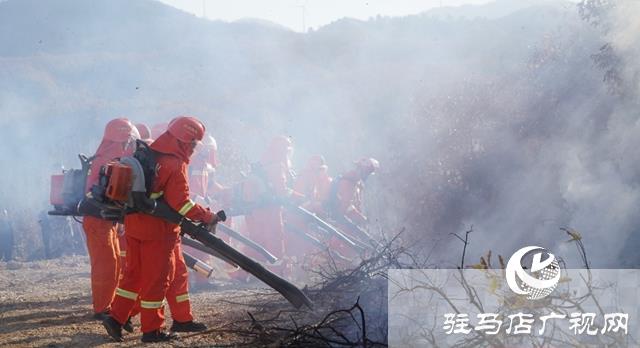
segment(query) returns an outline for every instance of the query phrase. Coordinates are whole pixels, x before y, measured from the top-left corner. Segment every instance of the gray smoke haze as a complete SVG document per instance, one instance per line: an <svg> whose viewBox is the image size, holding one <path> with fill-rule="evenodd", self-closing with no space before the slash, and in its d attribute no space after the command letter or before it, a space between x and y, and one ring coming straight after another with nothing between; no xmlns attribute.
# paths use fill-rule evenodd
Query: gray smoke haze
<svg viewBox="0 0 640 348"><path fill-rule="evenodd" d="M639 266L640 258L627 251L640 244L637 234L639 193L638 146L639 37L638 4L632 1L601 9L599 26L583 18L574 2L533 2L525 6L506 1L475 8L439 10L400 18L379 17L366 22L344 19L304 35L252 21L229 23L205 21L150 0L123 1L11 0L0 3L0 129L2 168L0 199L2 206L30 212L34 216L48 205L49 175L61 166L78 168L77 153L94 151L107 121L119 115L151 125L188 113L203 119L220 145L222 183L235 182L273 136L282 133L292 136L296 149L293 165L300 169L310 154L325 154L333 176L349 169L353 161L364 155L378 158L383 168L367 182L366 205L376 230L391 235L405 227L403 239L426 253L434 249L431 262L443 266L457 265L462 246L452 235L474 226L467 262L471 263L488 250L508 256L519 247L536 244L551 249L574 267L580 267L576 252L559 227L571 227L581 232L593 267ZM594 58L606 43L613 48L603 65ZM612 69L622 81L614 93L611 80L605 78Z"/></svg>

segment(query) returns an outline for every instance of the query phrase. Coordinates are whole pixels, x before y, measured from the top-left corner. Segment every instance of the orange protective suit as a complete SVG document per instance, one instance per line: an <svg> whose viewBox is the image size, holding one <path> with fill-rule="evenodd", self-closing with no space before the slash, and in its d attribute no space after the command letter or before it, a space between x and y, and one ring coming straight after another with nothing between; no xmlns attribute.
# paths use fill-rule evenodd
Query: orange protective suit
<svg viewBox="0 0 640 348"><path fill-rule="evenodd" d="M363 187L363 183L358 175L357 171L350 171L336 178L333 183L334 187L332 187L328 198L326 207L329 213L336 221L335 226L348 237L354 238L349 232L349 228L340 223L339 216L345 216L359 223L367 220L361 212L361 194ZM329 242L330 247L341 255L350 258L355 258L359 253L338 239L333 236Z"/></svg>
<svg viewBox="0 0 640 348"><path fill-rule="evenodd" d="M327 199L330 193L333 179L328 175L328 168L321 156L312 156L305 168L296 179L293 185L293 190L304 195L307 200L307 206L309 210L320 216L326 215L324 207L324 203Z"/></svg>
<svg viewBox="0 0 640 348"><path fill-rule="evenodd" d="M182 246L180 242L177 242L173 250L173 256L176 261L172 278L168 290L167 288L166 298L171 311L172 320L180 322L188 322L193 320L193 316L189 299L189 286L188 279L189 273L182 252Z"/></svg>
<svg viewBox="0 0 640 348"><path fill-rule="evenodd" d="M379 163L376 159L370 158L363 158L356 162L354 169L336 178L328 196L325 205L329 213L336 222L338 227L348 236L353 237L349 231L351 229L345 224L339 222L345 217L351 220L355 224L359 226L363 226L367 224L368 220L362 211L362 196L365 186L364 181L379 168ZM351 257L358 254L352 249L347 247L340 241L333 239L330 244L343 255Z"/></svg>
<svg viewBox="0 0 640 348"><path fill-rule="evenodd" d="M341 176L337 183L337 190L335 199L334 214L341 214L349 218L357 224L361 224L366 223L367 220L362 211L362 195L364 188L364 183L360 178L359 174L355 171L350 171Z"/></svg>
<svg viewBox="0 0 640 348"><path fill-rule="evenodd" d="M87 247L91 265L91 283L93 308L95 313L108 312L110 303L113 299L118 282L121 267L120 254L116 223L89 216L84 216L83 221L83 227L86 237ZM126 125L127 121L120 118L109 123L103 139L97 150L90 168L85 189L86 193L98 181L100 168L115 158L130 155L133 150L131 143L132 138L125 137L114 140L113 136L108 136L109 128L116 121Z"/></svg>
<svg viewBox="0 0 640 348"><path fill-rule="evenodd" d="M137 299L140 299L141 329L143 333L151 332L162 328L164 323L163 301L166 297L169 302L173 302L172 310L174 319L189 321L191 317L187 282L174 282L174 274L181 274L186 281L186 269L175 268L184 265L179 246L179 227L162 219L143 214L130 214L125 219L126 237L128 247L124 274L119 286L116 290L116 296L112 304L111 316L120 324L124 324L131 314ZM161 193L168 205L188 218L195 221L201 221L208 224L214 220L214 213L189 200L189 187L187 177L187 166L193 151L192 145L178 140L177 136L173 135L170 130L162 134L150 147L161 154L157 158L158 170L153 183L153 193ZM188 312L181 312L180 307L188 308Z"/></svg>
<svg viewBox="0 0 640 348"><path fill-rule="evenodd" d="M217 143L212 136L209 135L205 137L205 143L200 145L195 149L195 153L189 167L189 181L192 195L206 198L214 192L209 192L210 180L210 173L214 171L218 164L217 157Z"/></svg>
<svg viewBox="0 0 640 348"><path fill-rule="evenodd" d="M190 302L184 299L188 299L189 290L188 285L189 274L182 252L182 247L181 243L177 243L173 252L175 260L175 267L172 275L170 275L171 281L167 294L167 301L171 310L172 318L176 321L183 322L192 321L193 317L191 309ZM126 255L126 239L124 234L119 234L120 252L122 263L122 268L124 268ZM154 140L148 137L150 133L146 133L139 128L147 127L142 124L136 124L136 128L138 128L142 139L150 145ZM137 301L130 315L132 318L140 313L140 301ZM192 193L194 188L190 177L189 184ZM161 127L166 130L168 124L162 124ZM199 256L192 253L192 255L202 260ZM196 185L196 189L199 187ZM123 270L121 278L124 272Z"/></svg>
<svg viewBox="0 0 640 348"><path fill-rule="evenodd" d="M328 174L323 156L313 155L308 161L303 169L296 178L292 186L293 190L304 195L306 201L303 205L306 209L321 217L326 215L324 211L322 203L328 195L331 185L331 178ZM290 258L294 258L300 265L306 256L318 251L318 248L296 233L309 232L313 236L313 228L309 228L306 221L301 217L295 214L285 213L286 225L285 229L296 230L286 234L285 243L285 248Z"/></svg>
<svg viewBox="0 0 640 348"><path fill-rule="evenodd" d="M207 163L204 156L200 155L204 147L199 146L193 159L190 164L188 169L189 173L189 183L191 196L193 200L204 199L208 196L207 190L208 186L209 176ZM209 263L211 256L203 252L187 246L183 249L193 256L206 263ZM194 286L198 284L208 284L208 281L206 277L198 273L196 273L192 279ZM184 282L188 282L188 273L185 273L185 277L183 280L179 273L176 276L175 280L181 283ZM172 311L173 314L173 307L171 307Z"/></svg>
<svg viewBox="0 0 640 348"><path fill-rule="evenodd" d="M83 220L83 228L85 232L88 252L90 258L91 270L91 285L93 309L95 313L105 312L109 310L109 306L114 297L115 291L118 284L120 267L120 252L117 234L116 226L113 222L107 221L92 217L86 216Z"/></svg>
<svg viewBox="0 0 640 348"><path fill-rule="evenodd" d="M258 207L252 210L245 216L245 220L248 238L260 244L281 260L285 255L283 214L282 207L276 202L264 202L275 199L298 199L303 196L288 188L287 185L290 181L290 164L289 157L292 150L291 142L288 138L281 136L273 140L261 158L259 173L254 173L251 180L246 181L243 188L244 202L258 203ZM284 275L287 265L285 260L279 265L270 267L274 272ZM260 260L261 256L252 250L246 249L247 255Z"/></svg>
<svg viewBox="0 0 640 348"><path fill-rule="evenodd" d="M189 172L189 182L192 196L199 196L203 198L207 197L208 179L209 172L208 169L208 163L206 162L206 158L200 153L205 150L198 148L195 155L188 168Z"/></svg>
<svg viewBox="0 0 640 348"><path fill-rule="evenodd" d="M284 255L285 248L284 243L284 232L282 210L281 206L274 204L269 204L264 206L254 209L245 216L245 221L248 238L260 244L275 256L281 259ZM260 178L256 178L245 183L244 191L245 195L245 201L250 202L255 202L259 200L264 193L266 184L274 191L277 196L286 196L287 192L286 183L287 183L286 166L279 162L271 163L263 163L262 166L268 184L262 183ZM251 249L245 249L247 255L258 260L263 259L259 254ZM282 274L283 269L280 267L271 267L276 271Z"/></svg>
<svg viewBox="0 0 640 348"><path fill-rule="evenodd" d="M363 158L355 162L355 168L340 177L340 180L337 181L336 191L331 193L328 201L330 212L335 215L337 214L345 216L352 220L356 225L363 225L367 223L367 219L362 210L362 194L365 186L364 182L370 175L374 174L380 166L379 162L373 158Z"/></svg>

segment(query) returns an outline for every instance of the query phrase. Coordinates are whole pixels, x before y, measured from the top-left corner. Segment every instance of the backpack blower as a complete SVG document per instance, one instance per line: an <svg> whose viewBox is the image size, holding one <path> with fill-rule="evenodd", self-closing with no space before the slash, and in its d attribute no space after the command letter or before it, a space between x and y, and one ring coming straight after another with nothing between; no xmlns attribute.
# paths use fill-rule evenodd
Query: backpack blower
<svg viewBox="0 0 640 348"><path fill-rule="evenodd" d="M65 170L60 174L55 174L51 176L50 204L55 208L47 213L50 215L63 216L82 216L78 211L78 207L81 201L84 197L84 191L90 166L95 156L89 157L83 154L78 154L81 164L81 169L73 169Z"/></svg>

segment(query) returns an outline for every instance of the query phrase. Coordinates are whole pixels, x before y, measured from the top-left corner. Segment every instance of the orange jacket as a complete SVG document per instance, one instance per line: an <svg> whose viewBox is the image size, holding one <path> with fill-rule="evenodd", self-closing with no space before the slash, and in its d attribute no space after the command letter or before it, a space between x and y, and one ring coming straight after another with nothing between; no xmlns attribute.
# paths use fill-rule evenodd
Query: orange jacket
<svg viewBox="0 0 640 348"><path fill-rule="evenodd" d="M285 164L277 162L272 162L265 164L260 164L262 172L251 175L242 183L243 201L251 203L259 202L266 197L268 198L272 196L286 198L294 193L287 187L288 181L288 169Z"/></svg>
<svg viewBox="0 0 640 348"><path fill-rule="evenodd" d="M312 171L308 170L302 171L293 184L293 190L302 194L305 196L306 204L306 208L316 213L322 213L323 207L322 208L323 202L327 200L330 194L332 182L332 178L328 175L326 167Z"/></svg>
<svg viewBox="0 0 640 348"><path fill-rule="evenodd" d="M272 204L251 210L245 217L248 237L261 245L278 257L282 257L284 253L284 227L283 223L282 208L278 205ZM264 178L254 177L245 182L244 193L246 202L256 202L266 195L274 195L280 197L286 197L288 194L287 183L286 166L280 163L275 162L264 165ZM252 250L246 250L247 254L252 257L258 257Z"/></svg>
<svg viewBox="0 0 640 348"><path fill-rule="evenodd" d="M190 198L187 169L190 154L189 150L185 148L185 144L180 143L168 133L164 133L150 147L160 153L156 160L158 170L153 183L153 193L160 193L169 206L191 220L211 223L215 215L208 209L193 202ZM137 213L125 216L126 233L130 236L140 240L175 239L180 230L178 226L156 217L144 214Z"/></svg>
<svg viewBox="0 0 640 348"><path fill-rule="evenodd" d="M333 178L328 174L327 170L323 170L319 175L317 179L316 186L316 200L320 202L324 202L329 197L333 180Z"/></svg>
<svg viewBox="0 0 640 348"><path fill-rule="evenodd" d="M336 200L334 209L336 209L335 213L343 214L358 223L366 222L366 218L362 212L362 193L364 189L364 183L355 171L350 171L343 175L336 184L337 185Z"/></svg>
<svg viewBox="0 0 640 348"><path fill-rule="evenodd" d="M200 196L204 198L209 194L207 191L208 187L209 175L207 168L207 163L197 158L189 166L189 184L191 188L191 193L194 195Z"/></svg>
<svg viewBox="0 0 640 348"><path fill-rule="evenodd" d="M317 174L309 170L304 170L296 177L293 183L292 188L299 193L304 194L307 200L315 200L317 196L317 190L316 184L317 178Z"/></svg>

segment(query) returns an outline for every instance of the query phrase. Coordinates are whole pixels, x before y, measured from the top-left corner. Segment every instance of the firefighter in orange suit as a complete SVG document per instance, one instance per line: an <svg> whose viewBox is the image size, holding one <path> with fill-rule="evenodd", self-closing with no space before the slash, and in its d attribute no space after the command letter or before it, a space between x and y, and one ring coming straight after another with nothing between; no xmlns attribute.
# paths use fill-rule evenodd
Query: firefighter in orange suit
<svg viewBox="0 0 640 348"><path fill-rule="evenodd" d="M126 239L124 235L124 229L121 225L118 231L118 238L120 249L120 265L121 271L124 267L126 255ZM152 142L150 129L144 124L140 123L136 123L135 127L138 132L140 139L150 145ZM122 271L121 274L122 277Z"/></svg>
<svg viewBox="0 0 640 348"><path fill-rule="evenodd" d="M287 265L283 259L285 255L283 213L279 200L300 201L305 197L287 187L292 181L290 157L293 150L290 138L283 136L278 136L272 140L266 151L262 155L260 163L253 168L252 179L246 182L243 189L244 201L257 206L245 215L245 220L248 237L263 246L275 256L284 261L280 265L270 266L274 272L284 275ZM247 250L247 255L259 259L258 255L252 250Z"/></svg>
<svg viewBox="0 0 640 348"><path fill-rule="evenodd" d="M215 154L217 151L217 144L215 140L212 136L208 135L204 139L202 145L198 146L193 157L194 157L189 166L189 181L192 195L196 198L203 199L207 198L209 194L208 190L209 184L209 174L213 171L217 164L215 162Z"/></svg>
<svg viewBox="0 0 640 348"><path fill-rule="evenodd" d="M116 223L95 217L85 216L83 220L83 226L86 236L86 240L91 266L91 283L94 318L102 320L109 311L109 306L114 297L115 291L118 284L120 268L119 248ZM89 192L91 188L99 179L100 168L108 162L115 158L132 154L134 147L134 140L139 137L137 130L130 121L124 118L119 118L110 121L105 128L103 139L97 150L89 171L85 192Z"/></svg>
<svg viewBox="0 0 640 348"><path fill-rule="evenodd" d="M364 189L366 179L379 168L379 163L376 159L370 158L363 158L355 163L355 168L341 176L337 182L335 197L329 197L334 199L332 208L334 214L341 214L347 217L360 226L366 225L368 221L362 210L362 196Z"/></svg>
<svg viewBox="0 0 640 348"><path fill-rule="evenodd" d="M322 155L314 155L310 157L305 166L299 173L295 179L292 187L294 191L298 192L304 195L306 201L302 206L321 217L326 215L323 211L323 202L331 185L331 179L327 172L328 168ZM309 231L307 225L304 219L294 214L285 214L286 224L285 229L291 229L290 233L286 233L285 246L288 254L300 267L304 258L319 250L298 234Z"/></svg>
<svg viewBox="0 0 640 348"><path fill-rule="evenodd" d="M209 156L209 152L217 150L217 146L214 138L209 135L205 135L203 143L196 148L191 162L188 169L189 173L189 182L191 197L195 202L203 202L207 201L208 193L209 173L213 167L208 160ZM188 246L184 246L185 250L190 254L200 260L208 264L211 262L211 255L195 249ZM193 287L201 287L209 285L207 277L196 273L191 279Z"/></svg>
<svg viewBox="0 0 640 348"><path fill-rule="evenodd" d="M181 332L196 332L203 331L207 329L206 325L193 320L190 301L177 301L174 297L167 300L169 305L174 323L172 327L172 331ZM185 299L188 295L189 291L188 286L188 281L189 273L182 254L182 247L181 243L177 243L174 249L174 255L176 262L171 284L168 292L173 292L180 295ZM153 141L149 137L151 132L145 131L145 124L135 124L138 130L142 139L150 145ZM121 250L120 255L126 257L126 249L123 250L122 246L126 246L126 239L123 234L119 239ZM129 317L133 317L140 313L140 304L138 300ZM133 332L133 327L130 321L124 327L128 332ZM201 260L200 255L193 255ZM208 254L201 253L207 257ZM124 259L122 263L124 268Z"/></svg>
<svg viewBox="0 0 640 348"><path fill-rule="evenodd" d="M124 229L121 225L118 231L118 239L120 250L120 269L122 270L124 267L126 255L126 239L124 235ZM150 145L152 141L151 136L151 132L149 128L144 124L140 123L136 123L135 127L138 132L140 139Z"/></svg>
<svg viewBox="0 0 640 348"><path fill-rule="evenodd" d="M172 309L181 307L187 309L188 313L173 313L174 319L172 331L179 331L181 325L188 324L192 319L189 306L185 305L189 300L186 278L186 268L180 269L184 263L180 251L179 227L160 218L140 213L136 213L125 216L125 232L128 248L123 278L117 289L110 316L102 322L110 336L118 341L122 341L122 328L131 314L137 299L140 303L142 342L155 342L168 341L177 337L172 333L164 332L164 309L163 302L166 297ZM216 217L211 211L189 200L189 188L187 174L187 166L196 146L203 138L206 127L195 117L182 116L176 118L170 123L166 132L161 135L152 143L151 148L159 154L156 159L158 169L152 184L153 196L158 197L162 196L169 206L189 219L206 224L211 231L215 232ZM183 275L184 282L175 281L175 274Z"/></svg>
<svg viewBox="0 0 640 348"><path fill-rule="evenodd" d="M306 206L311 211L321 216L325 215L322 204L328 197L332 182L332 178L328 175L328 167L323 156L319 155L312 155L309 159L303 169L296 178L293 185L293 190L304 195L307 200Z"/></svg>
<svg viewBox="0 0 640 348"><path fill-rule="evenodd" d="M226 187L217 181L217 170L220 163L218 159L218 150L217 141L211 136L210 136L204 140L206 150L203 155L205 158L207 172L206 189L206 193L214 202L213 204L221 209L225 207L229 207L231 203L233 194L232 190L228 187ZM232 226L233 222L233 218L227 218L225 225ZM227 242L229 242L229 238L221 237Z"/></svg>
<svg viewBox="0 0 640 348"><path fill-rule="evenodd" d="M365 186L365 182L368 177L373 174L379 169L379 162L373 158L363 158L355 162L354 168L344 174L337 177L334 181L325 205L329 213L337 223L338 227L349 235L349 228L345 224L340 222L345 217L356 225L361 227L367 224L368 220L362 210L362 197ZM356 253L351 249L346 248L343 244L333 239L331 245L343 255L348 256L355 256Z"/></svg>

